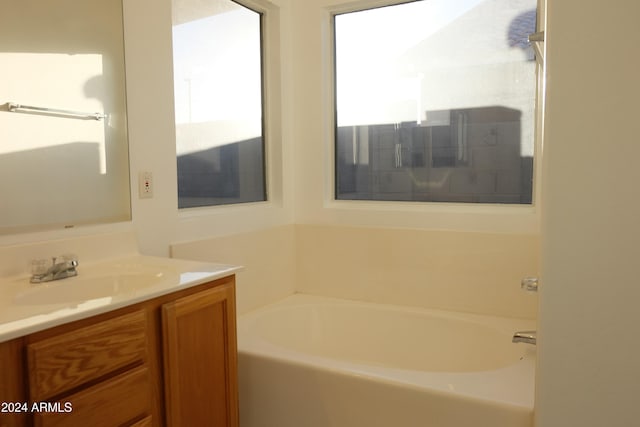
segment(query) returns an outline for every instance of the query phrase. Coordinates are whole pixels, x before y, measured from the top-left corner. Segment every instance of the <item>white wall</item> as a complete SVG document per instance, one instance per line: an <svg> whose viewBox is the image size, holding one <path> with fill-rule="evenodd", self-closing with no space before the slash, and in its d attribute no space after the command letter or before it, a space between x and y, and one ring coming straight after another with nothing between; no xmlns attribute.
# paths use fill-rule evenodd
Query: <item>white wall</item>
<svg viewBox="0 0 640 427"><path fill-rule="evenodd" d="M267 27L271 29L266 35L266 48L269 55L265 65L268 83L267 104L270 114L267 118L269 125L266 136L269 145L267 155L271 170L268 180L271 190L271 202L224 207L213 210L206 209L177 213L176 159L173 102L171 35L171 0L164 0L160 3L149 1L126 3L125 12L127 59L131 56L133 63L128 63L128 83L134 92L130 99L130 116L132 140L132 176L136 177L139 170L153 170L157 196L150 200L134 200L134 224L139 236L142 252L168 256L170 242L199 239L212 236L218 236L292 223L292 213L287 166L290 154L289 140L286 131L289 114L288 88L280 83L287 80L288 48L288 9L286 0L268 3L258 0L245 2L261 10L269 9ZM154 14L148 13L153 8Z"/></svg>
<svg viewBox="0 0 640 427"><path fill-rule="evenodd" d="M538 356L537 427L625 427L638 425L638 399L640 395L640 345L637 332L640 321L640 291L638 271L640 232L640 203L638 196L640 145L637 138L640 132L640 85L638 81L640 60L637 54L640 43L640 3L626 0L608 1L548 0L547 59L547 114L545 148L545 193L542 233L542 277L540 297Z"/></svg>
<svg viewBox="0 0 640 427"><path fill-rule="evenodd" d="M268 94L269 122L267 137L271 144L266 155L272 167L269 177L271 202L218 208L214 210L193 210L188 213L177 213L176 155L173 97L171 13L171 0L138 0L124 3L125 46L132 203L132 222L82 227L74 229L0 236L0 246L34 242L126 230L135 230L141 250L144 254L167 256L172 242L225 235L292 223L291 178L288 171L291 155L289 125L291 115L290 87L281 83L288 81L290 72L289 43L289 0L249 0L244 2L260 10L270 10L268 28L273 29L266 34ZM150 199L138 199L138 175L139 171L152 171L154 181L154 197Z"/></svg>
<svg viewBox="0 0 640 427"><path fill-rule="evenodd" d="M34 0L25 0L20 2L2 2L0 17L0 103L0 192L2 199L0 210L0 234L49 227L93 223L97 221L124 221L130 219L130 208L125 110L125 81L123 57L122 7L118 0L89 0L80 4L71 0L60 0L44 3ZM52 117L42 114L7 114L7 101L32 106L92 113L99 112L107 114L104 120L80 120L67 117ZM94 197L93 203L70 203ZM30 16L28 21L19 17Z"/></svg>

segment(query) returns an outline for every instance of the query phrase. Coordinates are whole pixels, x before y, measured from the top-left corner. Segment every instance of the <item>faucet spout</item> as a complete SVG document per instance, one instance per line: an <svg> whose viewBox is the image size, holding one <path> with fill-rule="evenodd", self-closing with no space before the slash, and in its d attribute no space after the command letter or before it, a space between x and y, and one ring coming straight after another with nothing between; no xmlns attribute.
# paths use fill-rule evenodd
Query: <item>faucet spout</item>
<svg viewBox="0 0 640 427"><path fill-rule="evenodd" d="M529 344L536 345L537 341L537 331L519 331L514 333L512 340L513 343L525 343Z"/></svg>
<svg viewBox="0 0 640 427"><path fill-rule="evenodd" d="M74 276L78 275L77 271L78 261L76 257L63 257L63 261L57 262L54 256L51 266L45 271L41 273L36 273L31 276L30 281L32 283L40 283L52 281Z"/></svg>

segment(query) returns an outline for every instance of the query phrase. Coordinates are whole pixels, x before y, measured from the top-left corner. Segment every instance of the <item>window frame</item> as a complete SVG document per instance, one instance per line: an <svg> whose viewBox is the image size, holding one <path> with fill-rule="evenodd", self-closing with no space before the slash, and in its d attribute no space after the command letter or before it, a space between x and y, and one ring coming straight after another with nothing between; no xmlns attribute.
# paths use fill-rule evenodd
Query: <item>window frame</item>
<svg viewBox="0 0 640 427"><path fill-rule="evenodd" d="M544 103L545 69L536 56L533 123L533 154L531 203L489 203L467 202L410 201L363 199L338 199L337 160L337 135L338 131L337 90L336 37L335 18L339 15L417 2L422 0L363 0L355 3L348 3L326 8L325 22L329 36L327 49L330 53L324 70L330 90L330 95L325 106L327 117L326 123L329 128L325 147L325 187L324 208L348 211L377 211L381 212L432 213L437 216L447 213L458 215L489 215L493 214L506 215L511 218L518 216L534 218L535 226L527 225L526 229L538 228L541 205L541 186L543 145L542 138L544 127ZM537 18L535 31L544 31L546 20L544 15L544 0L538 0L536 6ZM529 220L525 218L524 223L531 224Z"/></svg>
<svg viewBox="0 0 640 427"><path fill-rule="evenodd" d="M261 132L262 176L262 190L263 200L241 201L234 202L180 207L178 191L176 195L176 204L179 216L185 218L205 216L213 210L220 209L230 209L240 206L252 206L268 204L272 201L271 182L279 181L271 176L270 169L270 160L272 152L270 148L272 135L268 121L268 103L267 90L268 80L267 69L270 65L267 55L268 38L273 38L267 28L272 12L269 7L260 1L244 0L228 0L259 15L260 77ZM178 181L177 168L176 170L176 191ZM275 133L280 134L280 129Z"/></svg>

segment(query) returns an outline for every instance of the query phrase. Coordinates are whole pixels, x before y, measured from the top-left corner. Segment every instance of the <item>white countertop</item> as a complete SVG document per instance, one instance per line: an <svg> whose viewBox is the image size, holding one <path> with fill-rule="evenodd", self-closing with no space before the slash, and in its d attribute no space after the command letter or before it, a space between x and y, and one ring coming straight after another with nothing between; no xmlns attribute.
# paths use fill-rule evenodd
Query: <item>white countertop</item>
<svg viewBox="0 0 640 427"><path fill-rule="evenodd" d="M138 255L83 265L81 258L78 268L78 276L40 284L31 284L27 275L0 278L0 343L5 341L62 324L107 312L146 300L235 274L241 267L229 265Z"/></svg>

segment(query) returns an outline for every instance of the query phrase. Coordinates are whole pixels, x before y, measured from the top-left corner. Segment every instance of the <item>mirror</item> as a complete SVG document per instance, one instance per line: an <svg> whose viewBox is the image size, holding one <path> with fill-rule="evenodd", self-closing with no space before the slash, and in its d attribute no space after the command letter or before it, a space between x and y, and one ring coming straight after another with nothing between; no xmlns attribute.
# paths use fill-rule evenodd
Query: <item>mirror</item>
<svg viewBox="0 0 640 427"><path fill-rule="evenodd" d="M0 235L101 223L126 221L131 219L128 146L127 137L122 0L0 0L0 198Z"/></svg>

